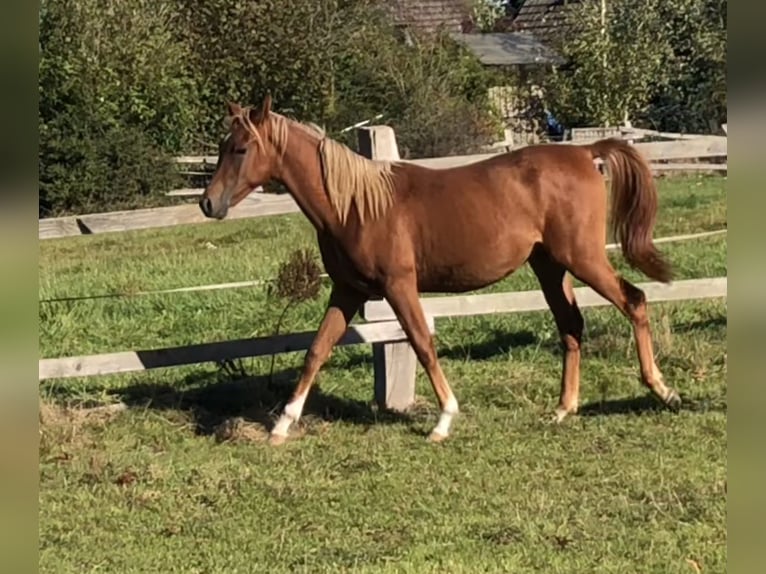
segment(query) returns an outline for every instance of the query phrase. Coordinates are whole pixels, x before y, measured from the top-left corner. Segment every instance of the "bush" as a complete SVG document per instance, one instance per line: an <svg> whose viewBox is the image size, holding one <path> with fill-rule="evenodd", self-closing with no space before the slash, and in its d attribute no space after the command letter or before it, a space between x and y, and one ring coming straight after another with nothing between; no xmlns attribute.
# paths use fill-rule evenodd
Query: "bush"
<svg viewBox="0 0 766 574"><path fill-rule="evenodd" d="M416 38L414 44L409 46L399 42L390 42L371 53L365 63L367 69L375 71L377 85L375 91L381 101L379 110L387 116L383 121L394 128L402 157L431 157L470 153L498 138L501 132L501 126L490 104L488 91L495 77L494 73L484 68L473 54L443 33L435 36Z"/></svg>
<svg viewBox="0 0 766 574"><path fill-rule="evenodd" d="M47 125L45 138L41 138L40 156L47 159L40 166L40 217L70 213L84 213L146 207L166 203L164 192L180 185L179 177L174 164L151 140L145 132L135 127L114 127L103 133L88 131L77 133L57 125Z"/></svg>
<svg viewBox="0 0 766 574"><path fill-rule="evenodd" d="M189 147L194 140L193 119L199 111L193 79L186 66L186 48L170 34L176 21L170 2L143 0L129 2L92 0L43 0L40 13L39 126L40 212L48 214L142 204L150 197L159 202L174 174L167 160L169 155Z"/></svg>

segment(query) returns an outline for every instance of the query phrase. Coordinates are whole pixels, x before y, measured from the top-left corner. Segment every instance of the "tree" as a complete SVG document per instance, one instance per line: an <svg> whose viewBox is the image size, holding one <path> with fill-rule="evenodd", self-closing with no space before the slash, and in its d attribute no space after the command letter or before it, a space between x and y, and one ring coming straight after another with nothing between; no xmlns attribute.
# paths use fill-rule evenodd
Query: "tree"
<svg viewBox="0 0 766 574"><path fill-rule="evenodd" d="M543 80L550 109L567 125L616 125L642 114L648 109L651 96L668 78L663 66L670 54L669 42L660 13L661 0L647 0L641 3L630 0L586 0L576 9L567 11L566 36L556 47L567 63L563 68L554 68L553 73Z"/></svg>
<svg viewBox="0 0 766 574"><path fill-rule="evenodd" d="M726 122L727 106L727 4L726 0L674 0L660 5L660 14L665 24L665 30L670 46L670 52L665 64L667 71L667 82L659 87L651 102L645 118L652 124L673 131L705 132L718 130L721 123Z"/></svg>
<svg viewBox="0 0 766 574"><path fill-rule="evenodd" d="M647 0L643 2L628 0L585 0L568 11L566 30L555 47L568 63L542 78L549 107L566 125L616 125L628 120L647 124L654 128L676 131L713 131L726 119L726 0Z"/></svg>

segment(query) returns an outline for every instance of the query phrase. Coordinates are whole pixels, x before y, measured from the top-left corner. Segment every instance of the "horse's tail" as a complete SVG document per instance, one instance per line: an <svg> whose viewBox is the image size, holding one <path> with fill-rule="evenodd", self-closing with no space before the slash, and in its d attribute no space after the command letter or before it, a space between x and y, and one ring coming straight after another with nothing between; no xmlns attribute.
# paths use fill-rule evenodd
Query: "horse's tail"
<svg viewBox="0 0 766 574"><path fill-rule="evenodd" d="M652 238L658 204L658 194L649 165L635 147L623 140L612 138L598 141L588 146L595 158L602 158L611 179L611 189L612 199L610 219L614 237L620 242L622 251L629 264L651 278L666 283L672 279L672 271L671 267L654 245Z"/></svg>

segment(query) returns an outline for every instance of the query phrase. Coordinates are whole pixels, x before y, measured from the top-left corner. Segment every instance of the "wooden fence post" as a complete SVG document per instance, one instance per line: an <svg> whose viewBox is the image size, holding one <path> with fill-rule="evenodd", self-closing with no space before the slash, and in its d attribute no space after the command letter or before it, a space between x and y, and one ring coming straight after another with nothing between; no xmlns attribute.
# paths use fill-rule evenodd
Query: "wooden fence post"
<svg viewBox="0 0 766 574"><path fill-rule="evenodd" d="M382 408L401 411L411 406L414 401L417 358L409 342L373 343L374 383L374 397L377 404ZM358 142L360 154L370 159L385 160L399 160L400 158L394 132L390 126L365 126L358 129ZM366 318L364 308L361 315Z"/></svg>

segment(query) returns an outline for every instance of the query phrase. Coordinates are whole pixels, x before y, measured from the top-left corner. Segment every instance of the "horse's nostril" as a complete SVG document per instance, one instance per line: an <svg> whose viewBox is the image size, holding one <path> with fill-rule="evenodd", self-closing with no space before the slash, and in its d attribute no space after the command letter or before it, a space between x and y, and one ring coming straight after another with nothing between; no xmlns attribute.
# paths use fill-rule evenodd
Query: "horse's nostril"
<svg viewBox="0 0 766 574"><path fill-rule="evenodd" d="M212 201L208 198L202 198L199 203L200 209L202 210L203 214L209 217L212 215Z"/></svg>

